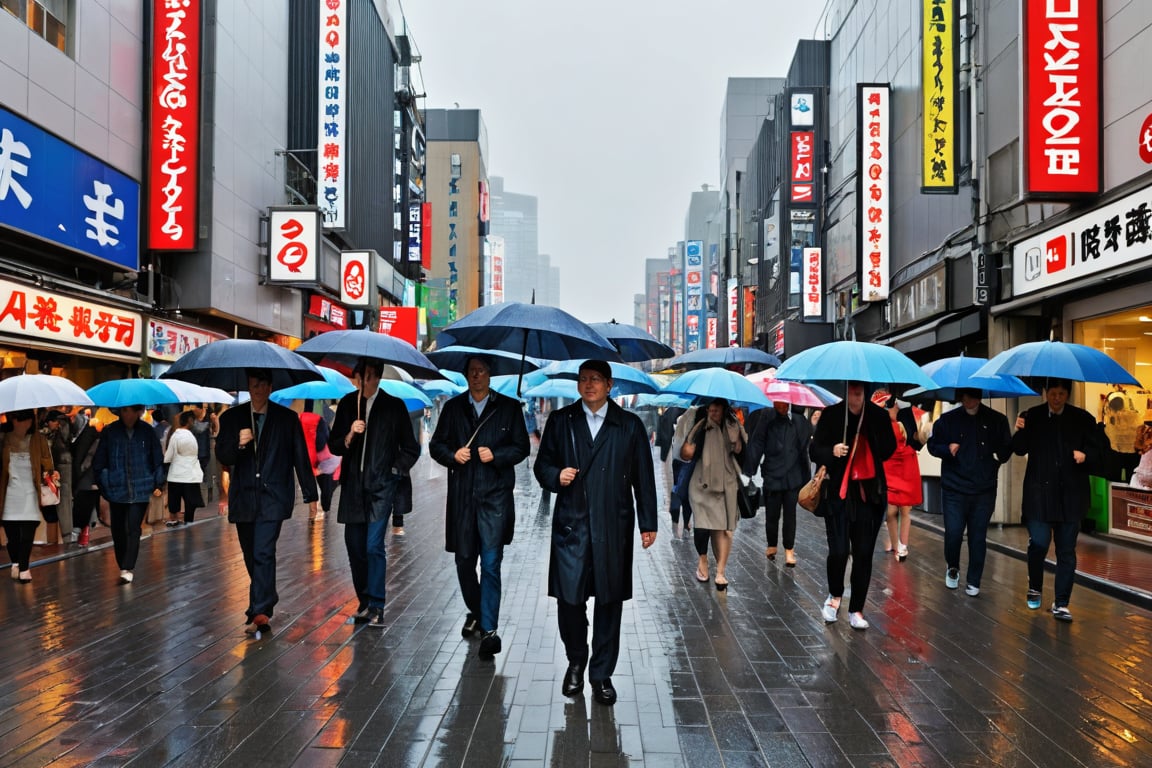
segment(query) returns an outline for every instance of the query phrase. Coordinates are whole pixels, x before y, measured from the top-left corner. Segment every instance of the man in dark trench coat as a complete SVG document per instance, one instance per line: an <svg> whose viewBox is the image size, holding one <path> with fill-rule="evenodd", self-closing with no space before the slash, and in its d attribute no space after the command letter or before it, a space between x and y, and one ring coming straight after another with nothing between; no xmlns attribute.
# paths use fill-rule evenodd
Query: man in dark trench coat
<svg viewBox="0 0 1152 768"><path fill-rule="evenodd" d="M651 547L657 536L657 505L652 455L645 427L638 417L615 404L608 397L612 387L611 368L604 360L586 360L579 368L578 389L582 400L552 413L544 430L534 472L541 486L557 495L553 518L548 595L557 598L559 631L570 663L560 690L566 696L577 696L583 689L583 678L586 667L596 701L607 706L616 703L616 692L610 679L618 660L623 601L632 598L632 563L634 532L638 522L643 548ZM586 601L595 595L591 652L589 657Z"/></svg>
<svg viewBox="0 0 1152 768"><path fill-rule="evenodd" d="M515 466L529 455L530 445L520 401L490 390L490 363L479 355L468 360L466 372L468 390L445 403L429 446L430 456L449 471L446 508L446 550L454 553L459 583L468 612L461 633L466 639L480 632L479 656L488 658L501 651L501 640L497 632L501 594L501 565L504 546L513 541L515 518L514 502ZM477 559L480 564L480 575L477 579Z"/></svg>

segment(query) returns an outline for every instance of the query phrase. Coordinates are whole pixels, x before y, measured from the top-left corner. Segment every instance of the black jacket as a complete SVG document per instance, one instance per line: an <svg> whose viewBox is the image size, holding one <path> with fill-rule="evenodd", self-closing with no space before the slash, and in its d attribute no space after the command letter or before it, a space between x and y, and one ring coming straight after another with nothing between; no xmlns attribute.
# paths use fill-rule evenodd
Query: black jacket
<svg viewBox="0 0 1152 768"><path fill-rule="evenodd" d="M1066 404L1060 417L1050 417L1048 403L1043 403L1025 411L1025 428L1017 430L1012 439L1012 449L1018 455L1028 455L1022 491L1022 513L1025 519L1048 522L1077 522L1083 518L1090 504L1090 469L1103 459L1104 449L1095 419L1085 410ZM1083 463L1076 463L1072 452L1077 450L1084 452L1086 459Z"/></svg>
<svg viewBox="0 0 1152 768"><path fill-rule="evenodd" d="M259 438L242 447L238 444L240 430L253 427L253 416L250 402L230 408L220 416L216 448L218 462L230 467L230 482L228 494L228 520L233 523L247 523L290 519L295 502L294 472L301 488L304 504L318 499L317 487L299 417L294 410L269 401Z"/></svg>
<svg viewBox="0 0 1152 768"><path fill-rule="evenodd" d="M935 422L927 444L929 453L941 459L941 488L946 491L963 494L978 494L996 491L1000 466L1009 460L1012 454L1011 445L1012 437L1006 417L982 403L975 415L969 416L962 406L945 413ZM960 445L954 457L949 447L953 443Z"/></svg>
<svg viewBox="0 0 1152 768"><path fill-rule="evenodd" d="M825 408L818 423L809 448L810 456L817 466L827 466L830 513L835 513L845 508L847 502L855 503L856 495L849 490L845 499L840 499L840 491L850 455L838 458L833 456L833 447L842 441L851 447L861 418L865 420L859 432L868 442L875 467L875 478L860 483L869 504L887 506L887 487L883 464L896 451L896 439L890 416L886 410L866 400L860 417L850 413L844 401Z"/></svg>
<svg viewBox="0 0 1152 768"><path fill-rule="evenodd" d="M543 434L534 470L541 487L556 494L552 526L551 559L549 573L549 595L566 603L580 605L594 593L600 602L619 602L632 597L632 563L634 536L637 523L641 532L657 531L656 493L652 455L644 425L638 417L608 400L605 420L593 442L581 401L552 412ZM580 470L575 481L567 486L560 486L559 475L566 466Z"/></svg>
<svg viewBox="0 0 1152 768"><path fill-rule="evenodd" d="M745 474L754 474L759 466L763 480L764 491L781 491L798 489L811 478L811 467L808 454L811 431L810 422L800 414L790 412L784 415L778 414L774 408L766 408L756 412L763 414L757 421L745 452Z"/></svg>
<svg viewBox="0 0 1152 768"><path fill-rule="evenodd" d="M379 389L364 433L354 437L350 446L345 447L345 440L354 421L365 412L366 402L358 392L349 393L339 401L327 445L334 455L342 456L340 481L341 493L337 519L342 524L360 524L384 520L392 514L393 498L402 474L412 468L420 454L420 447L416 440L407 408L402 400Z"/></svg>
<svg viewBox="0 0 1152 768"><path fill-rule="evenodd" d="M445 549L467 557L478 555L481 551L512 543L514 533L515 514L513 493L516 481L515 466L529 456L530 444L519 400L491 391L481 418L477 419L470 392L465 392L445 402L429 446L430 456L438 463L448 468L448 481L445 526ZM472 458L462 466L454 458L457 450L468 445ZM492 450L493 460L484 464L477 453L480 446Z"/></svg>

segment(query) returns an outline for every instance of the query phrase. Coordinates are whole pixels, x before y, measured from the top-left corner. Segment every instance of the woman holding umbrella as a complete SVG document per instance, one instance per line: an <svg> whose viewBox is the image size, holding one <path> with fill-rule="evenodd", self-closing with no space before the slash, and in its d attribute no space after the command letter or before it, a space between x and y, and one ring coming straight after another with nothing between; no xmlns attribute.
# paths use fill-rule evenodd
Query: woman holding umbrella
<svg viewBox="0 0 1152 768"><path fill-rule="evenodd" d="M896 451L896 442L889 415L884 409L866 400L863 381L849 381L845 401L827 407L818 423L810 448L810 455L815 464L827 467L825 521L828 548L827 564L828 596L821 610L826 623L836 622L844 590L844 577L849 555L852 559L849 621L853 629L867 629L869 625L862 612L871 580L873 550L878 533L885 520L887 504L887 488L883 463Z"/></svg>

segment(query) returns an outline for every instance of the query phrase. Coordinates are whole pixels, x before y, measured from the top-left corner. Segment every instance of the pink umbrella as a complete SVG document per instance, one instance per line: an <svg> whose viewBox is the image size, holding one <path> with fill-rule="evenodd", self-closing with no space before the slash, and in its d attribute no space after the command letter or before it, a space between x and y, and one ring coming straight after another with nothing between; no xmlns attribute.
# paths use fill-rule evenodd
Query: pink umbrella
<svg viewBox="0 0 1152 768"><path fill-rule="evenodd" d="M795 406L819 408L825 407L826 403L819 398L808 386L798 382L777 380L773 379L762 382L761 387L768 399L774 402L786 402Z"/></svg>
<svg viewBox="0 0 1152 768"><path fill-rule="evenodd" d="M775 368L767 368L758 372L744 375L748 380L762 388L768 382L775 378L776 370Z"/></svg>

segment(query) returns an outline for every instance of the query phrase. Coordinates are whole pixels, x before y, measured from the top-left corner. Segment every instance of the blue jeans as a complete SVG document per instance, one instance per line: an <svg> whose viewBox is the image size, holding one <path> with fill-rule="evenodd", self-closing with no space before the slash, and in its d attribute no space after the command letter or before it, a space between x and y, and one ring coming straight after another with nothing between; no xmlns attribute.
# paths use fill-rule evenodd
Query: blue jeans
<svg viewBox="0 0 1152 768"><path fill-rule="evenodd" d="M345 525L345 540L354 587L361 606L381 608L385 605L387 560L385 541L385 534L390 519L385 516L384 520L368 523L350 523Z"/></svg>
<svg viewBox="0 0 1152 768"><path fill-rule="evenodd" d="M1054 602L1057 607L1068 606L1073 585L1077 561L1075 548L1080 528L1080 522L1056 522L1036 521L1029 519L1027 523L1029 534L1029 542L1027 550L1029 585L1030 590L1042 591L1045 560L1052 540L1055 539L1056 568L1054 585L1055 595Z"/></svg>
<svg viewBox="0 0 1152 768"><path fill-rule="evenodd" d="M979 588L986 558L988 528L994 509L996 494L995 489L982 493L969 494L946 490L942 490L942 511L945 530L944 539L944 553L947 567L959 569L960 558L965 529L968 537L968 563L966 584Z"/></svg>
<svg viewBox="0 0 1152 768"><path fill-rule="evenodd" d="M502 546L480 552L479 556L456 556L457 573L462 595L469 612L478 619L482 631L497 631L498 625L502 586L501 574L502 554ZM478 579L476 573L476 563L478 558L480 565L480 574Z"/></svg>

